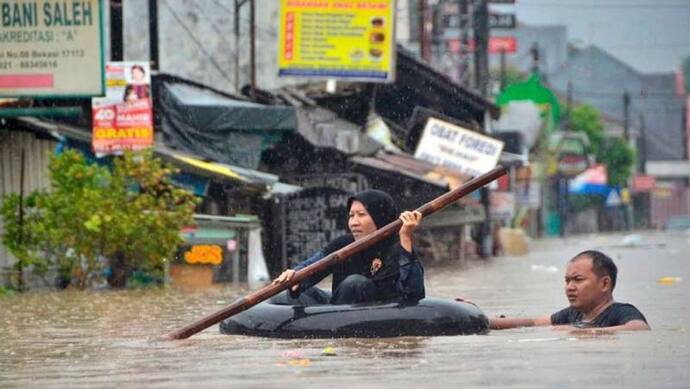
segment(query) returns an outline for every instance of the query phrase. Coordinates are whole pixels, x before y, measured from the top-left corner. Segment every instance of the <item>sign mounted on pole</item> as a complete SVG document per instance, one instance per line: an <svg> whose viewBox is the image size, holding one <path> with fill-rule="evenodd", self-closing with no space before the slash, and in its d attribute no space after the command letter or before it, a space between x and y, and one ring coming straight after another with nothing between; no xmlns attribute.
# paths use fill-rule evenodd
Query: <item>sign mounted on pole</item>
<svg viewBox="0 0 690 389"><path fill-rule="evenodd" d="M516 29L516 18L515 14L491 13L489 16L489 27L493 29Z"/></svg>
<svg viewBox="0 0 690 389"><path fill-rule="evenodd" d="M107 79L107 93L104 98L92 98L93 146L93 151L98 156L121 153L125 150L141 150L153 145L153 126L152 103L150 91L150 68L148 62L109 62L106 67Z"/></svg>
<svg viewBox="0 0 690 389"><path fill-rule="evenodd" d="M279 77L300 77L341 79L374 82L390 82L394 81L395 61L395 38L394 34L395 14L395 0L281 0L281 24L279 42Z"/></svg>
<svg viewBox="0 0 690 389"><path fill-rule="evenodd" d="M103 95L105 87L103 41L102 0L71 0L59 1L37 0L0 1L0 97L86 97Z"/></svg>
<svg viewBox="0 0 690 389"><path fill-rule="evenodd" d="M450 168L472 176L477 176L487 172L495 167L504 145L501 141L434 118L429 118L418 145L414 156L418 159L425 160L434 164Z"/></svg>
<svg viewBox="0 0 690 389"><path fill-rule="evenodd" d="M513 54L517 52L517 38L510 36L490 36L488 42L488 49L489 53L493 54L497 54L504 53ZM469 43L469 51L473 53L476 49L476 44L474 39L470 39L468 43Z"/></svg>

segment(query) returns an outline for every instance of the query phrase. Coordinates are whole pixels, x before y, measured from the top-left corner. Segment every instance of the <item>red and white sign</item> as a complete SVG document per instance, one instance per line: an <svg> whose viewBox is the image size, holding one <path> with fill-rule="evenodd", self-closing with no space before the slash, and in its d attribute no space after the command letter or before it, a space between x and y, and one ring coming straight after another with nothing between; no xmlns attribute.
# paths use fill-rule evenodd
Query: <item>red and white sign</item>
<svg viewBox="0 0 690 389"><path fill-rule="evenodd" d="M499 36L493 37L489 37L488 48L489 53L496 54L503 52L514 54L517 50L517 40L515 37L503 36Z"/></svg>
<svg viewBox="0 0 690 389"><path fill-rule="evenodd" d="M513 54L517 52L517 38L510 36L490 36L488 43L488 52L492 54L499 54L502 52L509 54ZM449 49L452 51L460 48L460 40L451 39L449 43ZM476 48L476 43L474 39L470 39L468 42L468 51L474 52Z"/></svg>
<svg viewBox="0 0 690 389"><path fill-rule="evenodd" d="M649 175L638 174L633 176L632 183L632 190L635 192L648 192L653 191L656 187L656 177Z"/></svg>
<svg viewBox="0 0 690 389"><path fill-rule="evenodd" d="M121 153L125 150L141 150L153 145L153 122L152 105L150 93L150 73L149 64L144 62L113 62L106 65L106 76L107 82L106 97L92 99L93 145L94 153L98 156Z"/></svg>

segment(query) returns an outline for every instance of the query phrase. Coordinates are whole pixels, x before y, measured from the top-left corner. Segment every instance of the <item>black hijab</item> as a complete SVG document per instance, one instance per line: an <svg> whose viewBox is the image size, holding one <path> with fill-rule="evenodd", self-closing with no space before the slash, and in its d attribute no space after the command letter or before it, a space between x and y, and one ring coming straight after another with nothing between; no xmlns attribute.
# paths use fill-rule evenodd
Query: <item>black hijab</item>
<svg viewBox="0 0 690 389"><path fill-rule="evenodd" d="M398 270L397 260L386 260L390 253L392 248L398 241L397 234L392 236L378 243L358 254L352 256L347 260L336 265L333 271L333 291L348 276L352 274L359 274L367 276L377 281L397 276ZM358 201L362 203L373 220L378 229L396 220L398 216L397 208L392 198L388 193L378 190L366 190L355 194L349 198L347 203L349 211L354 201ZM334 252L355 241L351 233L337 238L330 242L324 250L324 256ZM371 262L376 258L380 258L384 263L384 267L373 276L369 273Z"/></svg>

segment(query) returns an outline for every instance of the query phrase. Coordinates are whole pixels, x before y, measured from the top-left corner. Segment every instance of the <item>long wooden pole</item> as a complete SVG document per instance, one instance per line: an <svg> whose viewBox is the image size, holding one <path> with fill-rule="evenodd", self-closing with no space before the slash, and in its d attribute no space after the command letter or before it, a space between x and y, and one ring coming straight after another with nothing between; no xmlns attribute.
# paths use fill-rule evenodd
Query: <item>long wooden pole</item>
<svg viewBox="0 0 690 389"><path fill-rule="evenodd" d="M164 335L164 339L174 340L187 338L229 317L245 310L287 289L314 274L318 273L387 238L399 230L402 225L401 221L397 219L364 238L356 241L330 254L319 261L296 272L289 282L281 284L271 284L235 301L226 307L195 322L171 333ZM441 196L423 205L417 209L424 217L428 216L454 202L481 187L508 173L504 167L499 166L490 171L469 181L460 187Z"/></svg>

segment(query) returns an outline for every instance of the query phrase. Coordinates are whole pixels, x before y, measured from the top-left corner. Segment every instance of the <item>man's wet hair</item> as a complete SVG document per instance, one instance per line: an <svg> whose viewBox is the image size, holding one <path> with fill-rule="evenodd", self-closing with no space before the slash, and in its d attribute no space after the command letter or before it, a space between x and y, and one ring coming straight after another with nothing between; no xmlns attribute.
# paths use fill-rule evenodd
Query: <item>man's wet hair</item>
<svg viewBox="0 0 690 389"><path fill-rule="evenodd" d="M595 250L586 250L578 254L569 261L572 262L582 258L590 258L592 261L592 267L593 271L598 277L609 276L611 280L611 291L615 288L618 270L616 265L610 257L599 251Z"/></svg>

